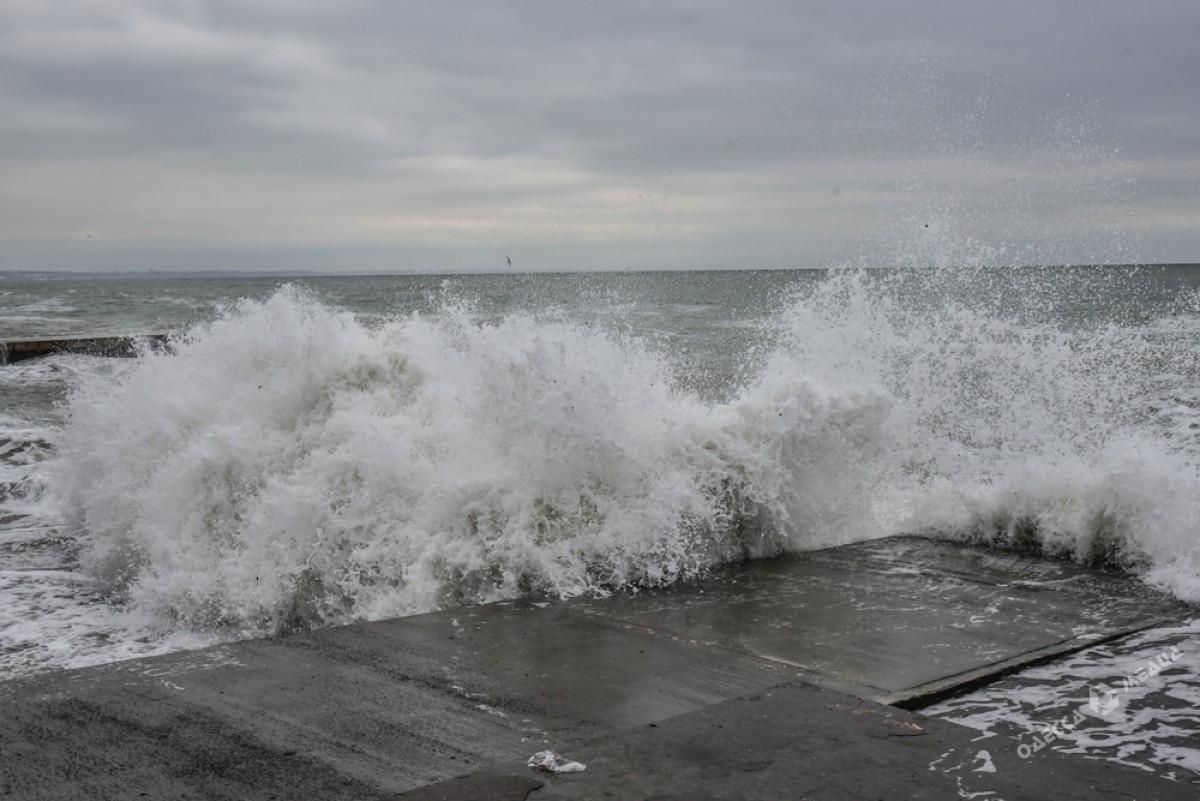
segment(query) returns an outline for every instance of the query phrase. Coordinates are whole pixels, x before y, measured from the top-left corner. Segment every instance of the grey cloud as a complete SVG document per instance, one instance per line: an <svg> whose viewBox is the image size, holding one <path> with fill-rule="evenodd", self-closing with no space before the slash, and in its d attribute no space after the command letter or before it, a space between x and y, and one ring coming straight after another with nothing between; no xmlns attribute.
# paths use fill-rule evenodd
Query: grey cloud
<svg viewBox="0 0 1200 801"><path fill-rule="evenodd" d="M913 208L945 206L939 192L963 207L995 208L1014 182L1038 183L1040 207L1102 202L1112 206L1171 199L1172 220L1197 216L1197 198L1146 164L1194 161L1200 153L1198 88L1200 7L1190 2L1056 4L943 2L579 3L196 2L101 5L15 1L0 19L0 93L9 121L0 123L0 179L19 186L51 186L78 159L92 159L97 182L163 169L163 181L196 182L196 198L166 200L176 240L144 243L145 252L198 260L214 248L244 248L245 233L221 226L220 197L262 218L280 240L261 245L295 257L297 241L280 215L303 214L311 228L327 214L329 239L371 247L419 247L433 259L489 246L435 230L463 231L475 220L496 220L495 241L518 242L545 254L547 267L564 247L618 258L622 250L656 256L648 242L688 231L659 255L737 250L770 260L831 258L878 234L889 209L881 199L910 188ZM47 193L5 198L0 189L0 214L10 210L8 257L55 260L55 214L65 231L88 218L84 198L63 198L59 213ZM131 260L143 208L130 205L123 221L119 202L104 218L123 238L106 258ZM828 223L794 222L795 232L750 224L753 219L787 225L780 208L844 215ZM559 229L581 230L589 218L611 222L612 241L557 239ZM1166 258L1179 258L1182 240L1174 222L1160 249ZM1140 202L1119 188L1146 172ZM1130 175L1088 168L1121 159ZM1050 170L1063 171L1057 186L1036 180ZM959 159L949 175L929 166ZM291 194L270 202L273 185ZM746 219L729 215L735 198Z"/></svg>

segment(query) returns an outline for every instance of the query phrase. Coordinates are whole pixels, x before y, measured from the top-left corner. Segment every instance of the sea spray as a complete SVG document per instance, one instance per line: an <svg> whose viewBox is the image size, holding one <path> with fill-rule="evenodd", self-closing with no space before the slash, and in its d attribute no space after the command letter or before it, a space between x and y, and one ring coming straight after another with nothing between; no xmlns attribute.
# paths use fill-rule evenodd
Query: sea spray
<svg viewBox="0 0 1200 801"><path fill-rule="evenodd" d="M58 482L86 546L84 563L122 602L188 627L267 631L299 625L397 615L536 592L561 596L667 583L730 560L773 554L837 535L846 522L844 482L828 469L876 439L886 411L878 400L829 396L797 375L730 406L711 406L670 386L667 362L633 339L515 314L493 323L476 323L467 310L450 306L435 317L411 316L371 330L295 290L285 289L264 303L245 302L216 322L193 329L171 354L149 354L115 379L86 383L75 392L60 449ZM844 452L824 460L822 450Z"/></svg>
<svg viewBox="0 0 1200 801"><path fill-rule="evenodd" d="M367 325L293 288L230 308L216 321L196 326L170 354L149 354L110 375L83 375L72 395L52 480L83 544L83 564L124 607L172 628L251 633L389 616L529 594L564 596L667 583L703 574L715 564L915 530L1122 567L1186 599L1200 598L1196 521L1200 516L1194 405L1180 387L1198 387L1194 314L1178 297L1146 321L1098 317L1080 304L1104 302L1096 283L1124 286L1121 272L969 270L831 271L763 323L761 341L774 343L758 369L720 403L687 388L671 352L610 328L515 311L482 319L450 296L438 311Z"/></svg>
<svg viewBox="0 0 1200 801"><path fill-rule="evenodd" d="M1199 323L1187 294L1161 299L1154 317L1131 321L1097 306L1137 292L1136 271L1046 269L957 269L835 273L795 303L779 323L787 330L770 372L803 374L829 387L873 385L894 405L886 432L891 451L863 467L874 474L874 517L888 533L921 532L1127 569L1187 600L1200 598L1200 443L1200 406L1185 388L1200 386L1200 355L1194 343Z"/></svg>

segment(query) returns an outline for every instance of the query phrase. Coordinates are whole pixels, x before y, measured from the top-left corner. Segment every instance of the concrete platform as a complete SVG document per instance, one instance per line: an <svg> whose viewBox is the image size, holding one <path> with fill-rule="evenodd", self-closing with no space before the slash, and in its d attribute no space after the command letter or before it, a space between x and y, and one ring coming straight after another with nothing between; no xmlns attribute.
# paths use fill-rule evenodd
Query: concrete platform
<svg viewBox="0 0 1200 801"><path fill-rule="evenodd" d="M917 537L892 537L775 560L758 561L723 571L709 581L631 596L571 602L572 609L641 626L661 634L738 651L796 669L807 680L884 703L916 708L977 683L1105 640L1186 616L1188 608L1120 575L1092 570L1067 562L1055 562Z"/></svg>
<svg viewBox="0 0 1200 801"><path fill-rule="evenodd" d="M153 347L164 347L168 342L168 336L163 333L133 336L73 337L26 339L0 341L0 365L7 364L61 352L78 353L105 356L134 356L139 342L148 342Z"/></svg>
<svg viewBox="0 0 1200 801"><path fill-rule="evenodd" d="M624 732L635 728L651 739L666 721L694 713L723 716L709 707L800 680L820 686L798 689L808 704L856 705L904 720L924 720L875 701L915 704L1025 664L1187 613L1186 608L1121 577L914 538L897 538L727 569L709 580L658 592L548 604L529 602L493 605L243 643L0 684L0 795L15 798L324 798L387 798L493 766L480 780L491 795L445 797L503 797L487 777L501 776L514 794L532 790L524 759L544 747L569 753L592 742L619 774ZM749 722L736 745L778 751L821 742L867 758L876 746L872 735L851 728L821 732L802 704L770 725L776 733L757 742ZM909 761L915 788L932 772L912 761L928 757L899 751L879 764ZM959 749L976 733L936 720L928 725L958 734L944 741ZM643 765L647 786L677 770ZM956 785L930 786L924 798L955 797ZM779 775L776 791L798 780L794 772ZM724 789L712 797L753 797Z"/></svg>
<svg viewBox="0 0 1200 801"><path fill-rule="evenodd" d="M947 722L806 685L785 685L757 694L582 744L567 754L588 766L582 773L545 775L515 766L498 766L399 795L405 801L465 801L479 799L522 801L596 801L648 799L655 801L779 801L783 799L820 799L824 801L971 799L994 801L1092 800L1099 798L1123 798L1141 801L1194 801L1197 788L1158 778L1114 763L1067 757L1048 749L1024 760L1010 742L1000 738L980 739L977 733Z"/></svg>

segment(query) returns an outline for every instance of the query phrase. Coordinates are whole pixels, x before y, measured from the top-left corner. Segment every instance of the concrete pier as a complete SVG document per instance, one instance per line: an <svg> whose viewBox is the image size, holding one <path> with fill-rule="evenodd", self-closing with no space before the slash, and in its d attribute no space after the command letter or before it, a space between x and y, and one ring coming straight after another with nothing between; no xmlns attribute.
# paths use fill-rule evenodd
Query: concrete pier
<svg viewBox="0 0 1200 801"><path fill-rule="evenodd" d="M61 352L106 356L135 356L138 343L145 342L156 348L165 346L169 340L167 334L148 334L135 336L74 337L28 339L20 339L0 341L0 365L8 364Z"/></svg>
<svg viewBox="0 0 1200 801"><path fill-rule="evenodd" d="M657 591L559 603L513 602L350 626L58 673L0 684L0 796L25 799L91 798L278 799L290 798L537 799L965 798L1092 798L1107 794L1148 799L1195 798L1196 788L1117 765L1044 751L1022 760L1014 743L905 710L1032 663L1191 613L1188 608L1120 576L916 538L895 538L728 568L708 581ZM527 757L548 748L589 765L583 773L546 776L524 767Z"/></svg>

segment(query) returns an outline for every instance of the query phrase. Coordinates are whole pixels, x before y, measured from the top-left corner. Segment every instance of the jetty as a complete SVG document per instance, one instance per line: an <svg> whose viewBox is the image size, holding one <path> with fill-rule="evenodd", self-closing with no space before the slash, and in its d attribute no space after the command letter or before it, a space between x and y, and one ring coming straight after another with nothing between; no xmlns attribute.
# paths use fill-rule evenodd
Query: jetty
<svg viewBox="0 0 1200 801"><path fill-rule="evenodd" d="M1015 739L989 735L921 714L920 708L1034 664L1193 614L1194 610L1122 576L1078 566L916 537L897 537L731 566L704 580L657 590L565 601L523 600L338 627L31 677L0 683L0 797L15 799L383 799L535 801L546 799L1023 799L1194 799L1198 788L1114 763L1067 755L1048 748L1022 756ZM527 767L530 756L546 749L587 766L582 772L547 774Z"/></svg>
<svg viewBox="0 0 1200 801"><path fill-rule="evenodd" d="M0 366L57 353L77 353L90 355L127 357L136 355L140 345L146 344L153 348L164 348L168 343L168 335L155 333L131 336L61 337L30 339L13 339L0 341Z"/></svg>

